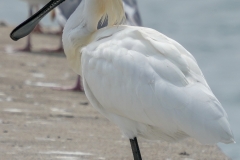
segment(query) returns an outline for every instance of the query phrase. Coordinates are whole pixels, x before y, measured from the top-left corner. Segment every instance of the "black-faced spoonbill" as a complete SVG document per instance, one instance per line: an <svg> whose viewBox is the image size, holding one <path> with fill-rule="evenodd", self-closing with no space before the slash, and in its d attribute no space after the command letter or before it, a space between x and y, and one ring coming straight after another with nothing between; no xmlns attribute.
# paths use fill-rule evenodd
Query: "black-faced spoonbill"
<svg viewBox="0 0 240 160"><path fill-rule="evenodd" d="M63 32L63 43L66 56L69 63L73 70L83 77L83 82L86 95L90 102L97 110L111 121L118 125L126 137L130 139L135 160L142 160L136 137L141 137L152 140L165 140L171 142L178 141L188 137L192 137L204 144L214 144L219 142L226 143L235 143L233 136L228 120L226 112L212 92L194 58L188 51L177 42L158 32L153 29L133 26L123 25L125 17L122 0L84 0L68 20ZM45 14L64 0L53 0L31 18L24 22L11 33L11 38L17 40L30 33L34 27ZM97 28L99 21L103 21L107 18L108 21L107 27L98 30Z"/></svg>

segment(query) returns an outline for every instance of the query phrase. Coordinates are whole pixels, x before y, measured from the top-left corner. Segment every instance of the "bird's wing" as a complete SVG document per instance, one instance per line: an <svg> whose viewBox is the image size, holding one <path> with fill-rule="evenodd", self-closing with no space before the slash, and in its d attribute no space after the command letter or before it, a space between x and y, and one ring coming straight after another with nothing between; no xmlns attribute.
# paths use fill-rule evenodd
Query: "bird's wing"
<svg viewBox="0 0 240 160"><path fill-rule="evenodd" d="M174 138L174 133L181 131L197 139L203 143L209 143L219 141L227 141L231 132L227 120L227 116L221 105L212 93L205 81L201 71L192 55L176 42L154 30L136 27L119 27L108 29L100 31L96 37L96 41L85 47L82 51L82 64L83 76L85 83L88 87L87 92L91 92L91 96L88 96L89 99L94 98L100 105L95 106L103 112L114 114L139 123L156 127Z"/></svg>
<svg viewBox="0 0 240 160"><path fill-rule="evenodd" d="M166 58L168 60L172 62L177 68L181 70L188 82L189 83L195 83L199 82L204 85L210 90L211 90L206 81L203 74L198 65L194 57L181 45L177 42L160 33L155 30L148 28L143 28L140 33L152 46L153 47L157 50L159 54L163 54Z"/></svg>

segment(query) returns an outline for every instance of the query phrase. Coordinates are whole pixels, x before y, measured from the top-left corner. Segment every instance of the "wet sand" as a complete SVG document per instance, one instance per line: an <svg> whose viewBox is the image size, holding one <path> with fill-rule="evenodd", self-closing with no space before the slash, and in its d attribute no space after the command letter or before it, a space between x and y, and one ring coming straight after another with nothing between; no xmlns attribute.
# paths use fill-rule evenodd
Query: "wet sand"
<svg viewBox="0 0 240 160"><path fill-rule="evenodd" d="M33 35L34 44L32 53L18 53L12 52L12 47L24 47L26 39L14 43L8 36L12 28L2 26L0 29L0 160L101 160L133 160L129 141L123 138L118 128L101 115L91 106L83 93L52 90L49 86L60 86L75 84L76 76L69 68L63 53L40 53L40 48L53 48L58 46L59 40L58 36L40 35ZM150 142L139 138L140 147L142 154L144 160L226 160L228 159L220 150L217 146L210 146L202 145L194 140L190 139L177 143L172 144L165 142Z"/></svg>

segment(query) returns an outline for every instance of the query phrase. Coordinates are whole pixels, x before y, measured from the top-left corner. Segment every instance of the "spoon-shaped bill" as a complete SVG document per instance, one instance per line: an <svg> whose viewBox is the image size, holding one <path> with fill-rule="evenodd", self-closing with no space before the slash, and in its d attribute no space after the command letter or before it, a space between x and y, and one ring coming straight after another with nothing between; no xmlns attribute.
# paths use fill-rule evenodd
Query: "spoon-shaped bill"
<svg viewBox="0 0 240 160"><path fill-rule="evenodd" d="M47 4L40 10L32 16L18 26L11 32L10 36L12 40L16 41L26 36L31 33L36 26L43 17L53 9L66 0L52 0Z"/></svg>

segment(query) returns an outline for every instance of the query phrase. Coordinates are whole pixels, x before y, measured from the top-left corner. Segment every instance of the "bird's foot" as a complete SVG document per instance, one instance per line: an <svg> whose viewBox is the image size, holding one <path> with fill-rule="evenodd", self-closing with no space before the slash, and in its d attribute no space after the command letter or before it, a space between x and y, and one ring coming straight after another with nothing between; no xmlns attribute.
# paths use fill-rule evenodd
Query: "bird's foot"
<svg viewBox="0 0 240 160"><path fill-rule="evenodd" d="M64 52L64 50L61 46L60 48L54 49L47 49L47 48L42 50L42 52L49 53L60 53Z"/></svg>
<svg viewBox="0 0 240 160"><path fill-rule="evenodd" d="M19 52L31 52L32 50L31 51L31 46L28 45L23 48L14 49L14 51Z"/></svg>
<svg viewBox="0 0 240 160"><path fill-rule="evenodd" d="M73 86L67 87L56 87L52 88L55 90L62 91L69 91L80 92L84 92L84 90L82 86L77 85L75 86L71 87Z"/></svg>
<svg viewBox="0 0 240 160"><path fill-rule="evenodd" d="M45 34L50 35L52 35L61 36L63 32L64 31L60 30L58 31L50 31L45 33Z"/></svg>

